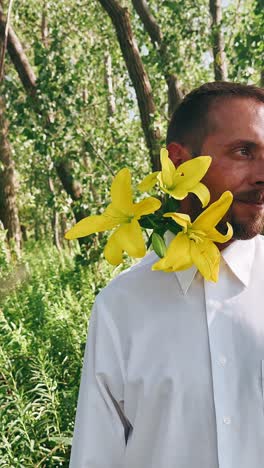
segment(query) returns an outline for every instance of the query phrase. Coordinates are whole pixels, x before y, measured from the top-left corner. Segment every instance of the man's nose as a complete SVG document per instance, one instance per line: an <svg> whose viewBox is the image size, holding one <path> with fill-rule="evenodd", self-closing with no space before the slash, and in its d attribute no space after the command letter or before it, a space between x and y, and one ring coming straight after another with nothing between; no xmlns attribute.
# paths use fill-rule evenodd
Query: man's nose
<svg viewBox="0 0 264 468"><path fill-rule="evenodd" d="M255 161L254 171L252 174L251 183L254 185L264 187L264 153L263 156L261 160Z"/></svg>

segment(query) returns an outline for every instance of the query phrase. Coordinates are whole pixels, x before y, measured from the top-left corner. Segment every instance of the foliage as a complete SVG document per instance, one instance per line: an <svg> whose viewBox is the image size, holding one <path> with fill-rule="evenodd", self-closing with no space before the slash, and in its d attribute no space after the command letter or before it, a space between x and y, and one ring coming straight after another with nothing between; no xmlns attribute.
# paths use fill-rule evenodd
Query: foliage
<svg viewBox="0 0 264 468"><path fill-rule="evenodd" d="M71 440L73 428L87 328L94 296L119 269L114 270L102 260L96 263L84 266L74 260L73 255L66 251L60 255L55 248L43 242L36 245L28 244L22 260L29 265L29 276L19 288L1 301L0 318L1 337L0 354L0 387L2 442L0 446L0 467L51 467L68 466Z"/></svg>
<svg viewBox="0 0 264 468"><path fill-rule="evenodd" d="M132 169L138 178L150 168L135 96L111 21L96 0L87 3L81 0L73 2L72 0L41 2L21 0L13 11L12 25L21 40L37 79L39 106L37 114L32 107L32 99L27 96L9 58L6 64L4 90L7 103L7 115L10 122L9 138L12 144L17 171L19 175L19 209L21 222L26 226L29 236L34 236L37 228L40 238L44 233L52 236L51 218L54 208L72 223L71 200L62 188L56 172L56 164L63 159L71 162L72 174L83 188L82 207L90 213L96 211L99 203L103 208L107 202L106 196L111 177L102 160L94 155L99 153L115 173L125 165ZM130 1L120 2L130 10L133 30L145 68L150 78L156 108L155 125L160 128L163 145L168 121L167 89L164 75L165 71L176 74L183 94L204 81L214 80L213 72L209 8L206 0L177 2L166 0L150 0L148 4L161 30L169 64L165 64L157 45L153 45ZM260 0L249 0L242 2L231 0L224 6L222 26L225 38L229 77L236 81L251 81L258 83L262 66L263 48L262 34L263 28L263 11ZM111 55L112 63L113 89L116 106L114 115L110 116L107 109L108 90L105 81L105 54ZM46 22L46 39L42 38L41 26L44 17ZM55 194L51 195L48 180L49 176L54 181ZM96 150L95 154L89 150L91 143Z"/></svg>
<svg viewBox="0 0 264 468"><path fill-rule="evenodd" d="M263 67L263 63L264 47L263 42L264 20L264 5L263 0L258 0L248 1L241 3L239 10L239 15L235 4L226 12L224 20L233 25L232 32L228 31L227 47L226 49L230 64L229 69L229 76L231 80L255 84L259 84L260 78L260 73Z"/></svg>

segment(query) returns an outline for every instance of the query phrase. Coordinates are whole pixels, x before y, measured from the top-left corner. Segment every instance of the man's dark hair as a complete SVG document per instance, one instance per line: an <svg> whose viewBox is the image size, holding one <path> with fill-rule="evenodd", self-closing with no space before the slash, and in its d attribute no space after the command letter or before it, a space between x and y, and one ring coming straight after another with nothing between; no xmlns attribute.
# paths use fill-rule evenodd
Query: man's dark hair
<svg viewBox="0 0 264 468"><path fill-rule="evenodd" d="M206 83L187 94L174 112L171 118L168 129L166 143L167 145L173 141L177 142L186 147L191 151L192 156L196 156L200 154L203 142L205 138L213 129L213 120L210 114L212 105L220 101L238 97L241 98L249 98L264 103L264 89L256 86L229 82L213 82Z"/></svg>

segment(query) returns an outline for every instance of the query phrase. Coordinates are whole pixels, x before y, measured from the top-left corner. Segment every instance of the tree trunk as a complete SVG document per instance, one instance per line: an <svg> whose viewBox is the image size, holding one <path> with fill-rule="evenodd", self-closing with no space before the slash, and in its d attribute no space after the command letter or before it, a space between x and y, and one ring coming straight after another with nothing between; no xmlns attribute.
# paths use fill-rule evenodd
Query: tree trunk
<svg viewBox="0 0 264 468"><path fill-rule="evenodd" d="M72 208L76 222L90 215L90 212L85 211L82 207L82 196L83 192L81 184L72 176L73 169L72 165L73 165L72 161L66 159L62 159L55 164L56 171L58 175L65 190L70 196L73 201L73 205ZM78 239L80 246L85 245L88 247L91 245L92 241L88 238L81 238Z"/></svg>
<svg viewBox="0 0 264 468"><path fill-rule="evenodd" d="M212 39L213 52L214 60L214 72L216 81L226 81L228 76L227 73L227 67L226 56L224 50L224 39L221 30L222 9L221 8L221 0L209 0L209 5L211 17Z"/></svg>
<svg viewBox="0 0 264 468"><path fill-rule="evenodd" d="M55 192L54 185L53 181L51 177L48 178L48 183L50 191L52 196L53 204L53 212L52 219L51 223L53 232L53 242L56 247L58 251L61 251L61 247L59 233L59 214L54 203L55 197Z"/></svg>
<svg viewBox="0 0 264 468"><path fill-rule="evenodd" d="M89 173L91 172L90 161L90 160L85 148L85 144L84 142L82 149L82 156L83 164L88 174ZM97 192L94 186L92 177L90 175L89 180L89 189L95 203L99 203L99 197Z"/></svg>
<svg viewBox="0 0 264 468"><path fill-rule="evenodd" d="M111 117L115 114L116 109L114 92L113 91L112 68L112 62L111 55L108 50L105 54L104 58L105 70L105 84L107 91L107 108L108 116Z"/></svg>
<svg viewBox="0 0 264 468"><path fill-rule="evenodd" d="M149 34L151 41L155 47L158 47L158 51L162 62L163 70L168 89L168 113L169 119L173 112L181 101L183 96L178 84L177 76L171 73L171 61L169 56L167 52L167 46L163 40L163 36L160 28L154 17L149 9L148 5L146 0L132 0L133 5L135 9L142 21L144 25L146 32Z"/></svg>
<svg viewBox="0 0 264 468"><path fill-rule="evenodd" d="M9 55L20 78L22 83L28 94L32 96L36 96L36 77L34 72L30 65L26 56L24 52L21 44L13 30L10 25L9 27L7 49ZM4 40L5 31L6 23L4 19L3 14L2 8L0 5L0 36L1 40Z"/></svg>
<svg viewBox="0 0 264 468"><path fill-rule="evenodd" d="M64 248L65 246L66 239L65 241L64 236L64 235L68 228L67 225L67 217L65 213L63 212L62 211L60 218L60 227L59 225L60 233L61 243ZM67 242L67 245L71 254L72 251L72 244Z"/></svg>
<svg viewBox="0 0 264 468"><path fill-rule="evenodd" d="M41 36L43 45L47 48L49 45L48 35L49 35L47 19L47 9L46 2L44 1L42 10L41 27Z"/></svg>
<svg viewBox="0 0 264 468"><path fill-rule="evenodd" d="M22 240L23 242L27 242L28 238L27 232L27 228L26 225L21 224L21 230Z"/></svg>
<svg viewBox="0 0 264 468"><path fill-rule="evenodd" d="M14 248L19 259L21 255L21 232L17 205L16 200L16 193L17 185L11 148L8 139L8 124L5 118L5 107L3 98L0 98L0 161L1 165L0 172L0 218L3 222L4 228L8 230L7 234L7 238L9 242L13 239L14 243Z"/></svg>
<svg viewBox="0 0 264 468"><path fill-rule="evenodd" d="M160 159L159 155L160 149L160 132L159 128L155 128L155 123L154 119L155 107L150 82L147 74L144 68L139 52L138 47L132 32L128 8L121 7L117 0L98 0L110 17L116 31L117 37L127 68L131 80L135 90L140 113L142 126L147 146L149 150L150 159L153 170L160 170Z"/></svg>

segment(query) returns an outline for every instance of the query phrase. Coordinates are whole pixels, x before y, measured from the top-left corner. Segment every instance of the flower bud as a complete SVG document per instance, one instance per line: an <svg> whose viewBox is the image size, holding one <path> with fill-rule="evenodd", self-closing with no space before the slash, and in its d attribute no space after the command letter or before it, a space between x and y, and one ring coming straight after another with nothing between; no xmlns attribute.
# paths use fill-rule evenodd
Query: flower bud
<svg viewBox="0 0 264 468"><path fill-rule="evenodd" d="M151 237L153 249L157 255L161 258L162 258L165 256L166 252L166 246L163 238L158 234L154 232L153 233Z"/></svg>

